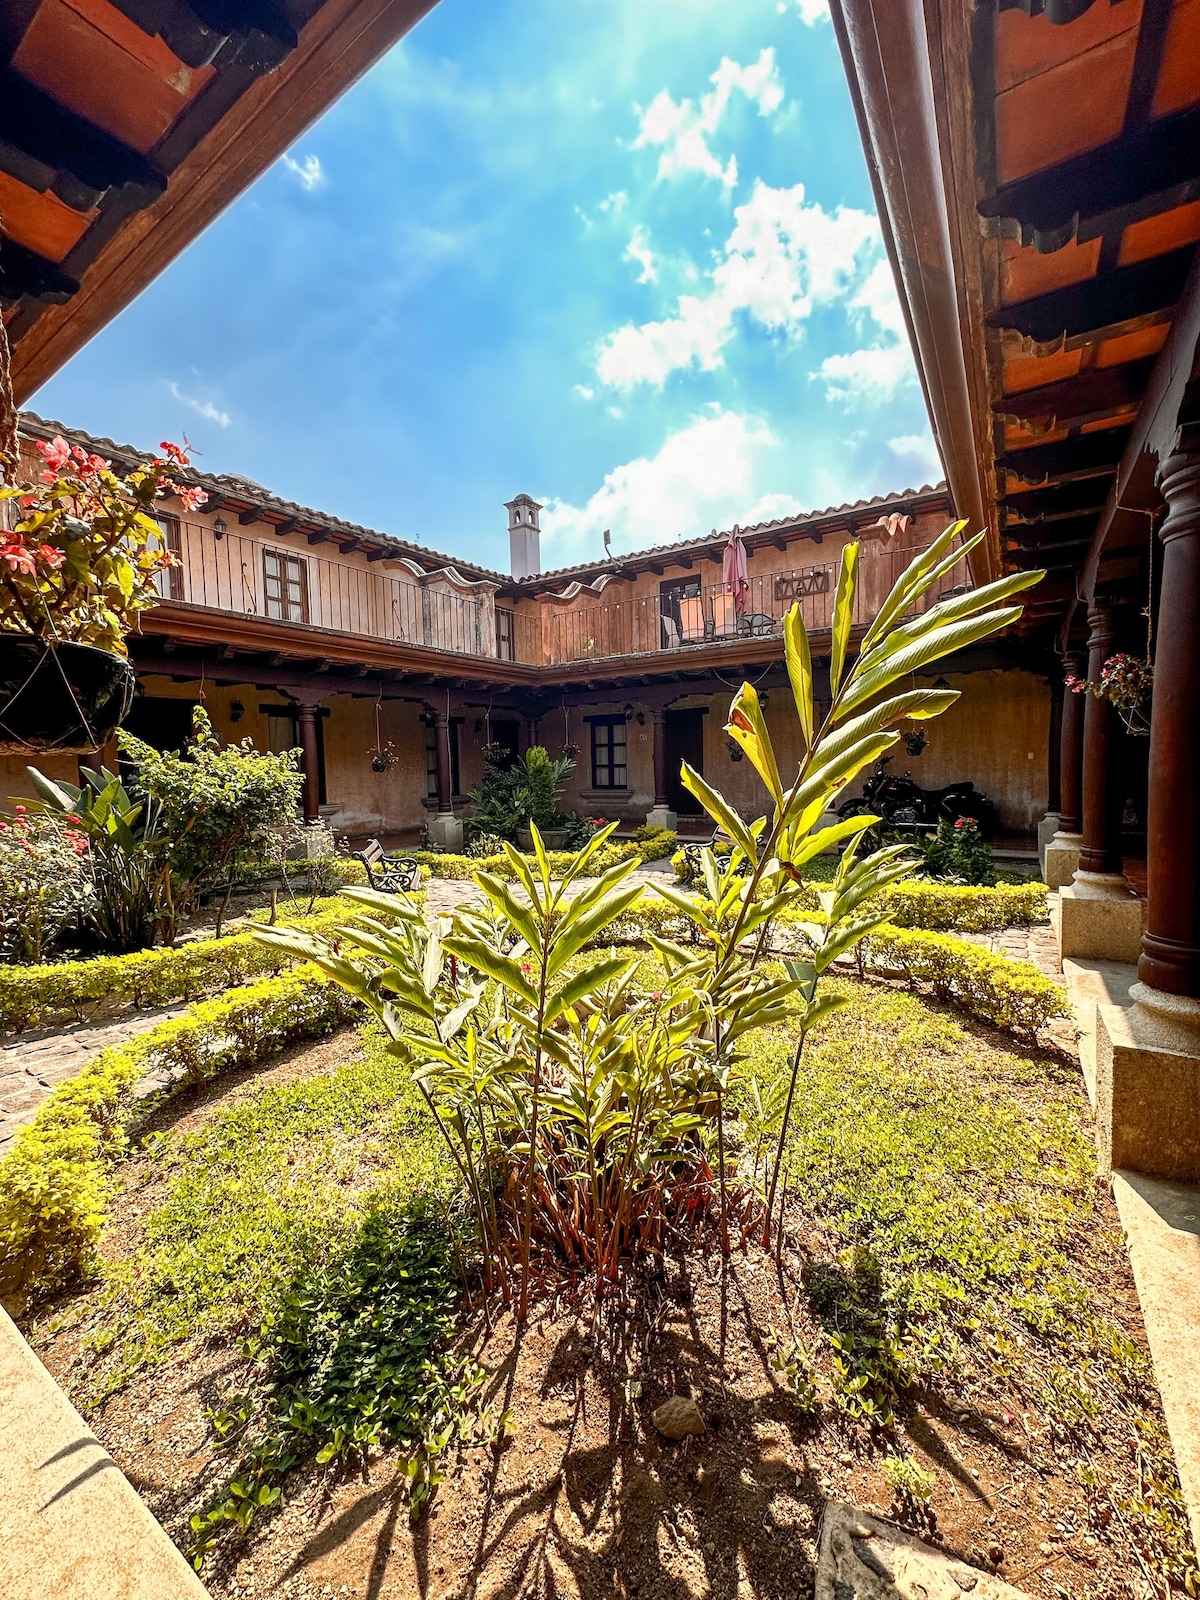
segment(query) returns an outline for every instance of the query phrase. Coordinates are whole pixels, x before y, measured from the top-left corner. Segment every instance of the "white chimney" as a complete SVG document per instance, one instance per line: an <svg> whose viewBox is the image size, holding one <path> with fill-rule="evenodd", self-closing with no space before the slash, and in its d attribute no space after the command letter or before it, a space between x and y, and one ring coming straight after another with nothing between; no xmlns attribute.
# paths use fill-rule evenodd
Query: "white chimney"
<svg viewBox="0 0 1200 1600"><path fill-rule="evenodd" d="M511 502L505 502L509 515L510 557L510 573L515 578L519 579L540 573L540 533L539 516L542 506L526 494L520 494Z"/></svg>

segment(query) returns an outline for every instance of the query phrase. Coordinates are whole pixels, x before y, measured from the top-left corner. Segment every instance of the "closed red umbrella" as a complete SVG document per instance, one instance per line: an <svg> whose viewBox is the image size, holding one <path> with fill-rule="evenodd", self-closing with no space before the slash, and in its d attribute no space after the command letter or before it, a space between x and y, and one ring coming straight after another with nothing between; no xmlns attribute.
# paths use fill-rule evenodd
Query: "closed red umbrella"
<svg viewBox="0 0 1200 1600"><path fill-rule="evenodd" d="M739 616L743 615L748 605L749 591L747 555L739 527L735 524L725 548L723 558L723 587L733 595L735 613Z"/></svg>

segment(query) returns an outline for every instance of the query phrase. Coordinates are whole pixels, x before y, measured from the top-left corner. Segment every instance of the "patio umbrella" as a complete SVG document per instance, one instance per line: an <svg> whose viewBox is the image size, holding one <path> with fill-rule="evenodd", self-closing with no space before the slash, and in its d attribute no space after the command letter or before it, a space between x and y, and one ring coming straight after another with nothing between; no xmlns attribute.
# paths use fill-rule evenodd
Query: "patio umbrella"
<svg viewBox="0 0 1200 1600"><path fill-rule="evenodd" d="M735 613L740 617L747 609L749 591L747 557L739 527L735 525L729 537L723 556L723 587L733 595Z"/></svg>

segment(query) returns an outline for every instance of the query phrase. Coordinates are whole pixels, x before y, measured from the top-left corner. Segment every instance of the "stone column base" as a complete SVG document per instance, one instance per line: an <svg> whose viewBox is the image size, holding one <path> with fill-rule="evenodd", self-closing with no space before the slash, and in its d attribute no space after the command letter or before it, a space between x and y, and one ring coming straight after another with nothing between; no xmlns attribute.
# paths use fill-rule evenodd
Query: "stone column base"
<svg viewBox="0 0 1200 1600"><path fill-rule="evenodd" d="M1056 832L1047 844L1042 855L1043 873L1048 887L1052 889L1062 888L1070 883L1078 867L1083 840L1081 834ZM1039 830L1039 851L1041 849Z"/></svg>
<svg viewBox="0 0 1200 1600"><path fill-rule="evenodd" d="M1046 848L1059 830L1060 814L1048 812L1037 826L1037 845L1040 865L1044 878L1045 872L1045 856Z"/></svg>
<svg viewBox="0 0 1200 1600"><path fill-rule="evenodd" d="M646 814L646 826L656 828L664 828L677 832L678 820L677 814L667 806L654 805Z"/></svg>
<svg viewBox="0 0 1200 1600"><path fill-rule="evenodd" d="M1077 873L1073 882L1062 890L1059 903L1058 934L1060 964L1065 957L1136 963L1140 955L1143 905L1120 876Z"/></svg>
<svg viewBox="0 0 1200 1600"><path fill-rule="evenodd" d="M452 813L438 812L431 817L427 826L428 839L440 849L453 853L461 853L464 841L463 822Z"/></svg>
<svg viewBox="0 0 1200 1600"><path fill-rule="evenodd" d="M1128 1008L1109 1004L1098 1005L1096 1041L1097 1118L1102 1159L1107 1167L1153 1174L1184 1183L1200 1184L1200 1001L1170 995L1136 982L1130 992L1135 1003Z"/></svg>

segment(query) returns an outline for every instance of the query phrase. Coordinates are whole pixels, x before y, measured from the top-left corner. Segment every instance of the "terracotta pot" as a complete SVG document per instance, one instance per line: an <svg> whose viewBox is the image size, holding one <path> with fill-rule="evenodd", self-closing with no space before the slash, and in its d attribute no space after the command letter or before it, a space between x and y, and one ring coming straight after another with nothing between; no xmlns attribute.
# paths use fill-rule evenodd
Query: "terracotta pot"
<svg viewBox="0 0 1200 1600"><path fill-rule="evenodd" d="M87 752L106 742L129 713L136 687L136 677L128 659L89 645L68 642L50 646L23 634L0 632L0 749L25 752Z"/></svg>

